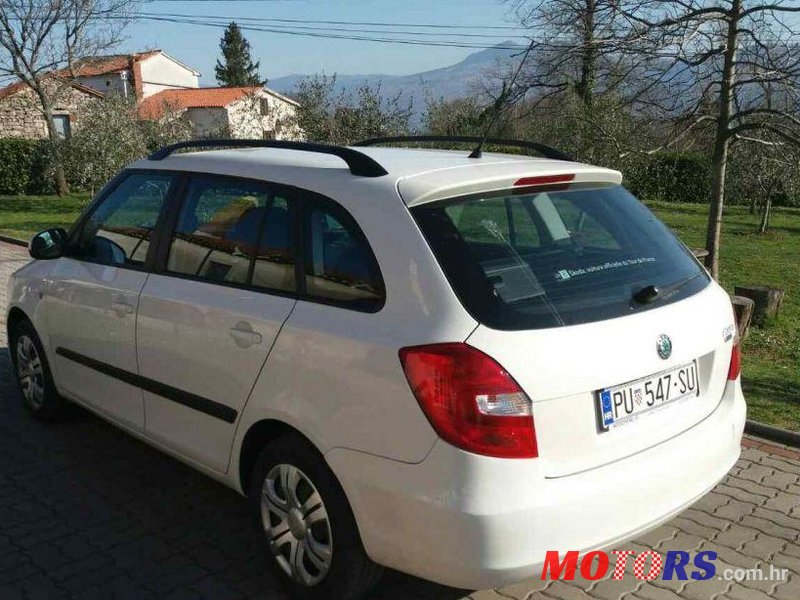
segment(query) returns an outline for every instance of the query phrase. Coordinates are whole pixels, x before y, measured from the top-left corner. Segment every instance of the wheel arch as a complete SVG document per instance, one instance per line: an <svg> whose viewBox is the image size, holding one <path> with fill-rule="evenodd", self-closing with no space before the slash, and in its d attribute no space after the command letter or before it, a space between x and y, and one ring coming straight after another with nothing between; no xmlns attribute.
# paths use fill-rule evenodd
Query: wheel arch
<svg viewBox="0 0 800 600"><path fill-rule="evenodd" d="M248 494L250 487L252 472L259 453L264 446L283 435L291 434L300 438L322 455L317 446L299 430L285 422L277 419L263 419L252 424L243 438L239 454L238 469L239 482L242 492Z"/></svg>
<svg viewBox="0 0 800 600"><path fill-rule="evenodd" d="M20 308L14 305L8 312L6 325L7 341L10 346L13 329L20 323L24 321L32 322L28 315ZM14 358L14 353L10 352L13 362Z"/></svg>

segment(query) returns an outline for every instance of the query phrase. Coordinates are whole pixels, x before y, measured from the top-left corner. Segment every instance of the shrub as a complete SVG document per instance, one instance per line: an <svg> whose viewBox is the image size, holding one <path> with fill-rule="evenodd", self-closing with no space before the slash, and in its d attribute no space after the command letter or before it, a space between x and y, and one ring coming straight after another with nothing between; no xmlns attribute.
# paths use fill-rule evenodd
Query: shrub
<svg viewBox="0 0 800 600"><path fill-rule="evenodd" d="M36 192L41 188L48 161L47 143L42 140L33 140L18 138L0 138L0 194L18 194Z"/></svg>
<svg viewBox="0 0 800 600"><path fill-rule="evenodd" d="M628 184L632 191L643 199L673 202L707 202L711 193L711 161L707 155L696 152L676 152L652 157L642 168L633 170Z"/></svg>
<svg viewBox="0 0 800 600"><path fill-rule="evenodd" d="M298 83L295 96L300 105L294 117L286 122L284 126L301 130L308 140L337 144L347 144L360 139L409 133L409 124L413 111L411 101L406 104L401 101L401 94L387 98L381 94L381 84L370 85L367 81L351 92L338 88L335 77L322 76L305 77Z"/></svg>
<svg viewBox="0 0 800 600"><path fill-rule="evenodd" d="M184 120L170 116L160 121L143 121L138 115L135 103L122 98L110 97L102 102L94 103L82 113L80 127L66 143L63 155L65 169L70 185L93 193L128 164L144 157L152 150L162 145L191 137L191 129Z"/></svg>

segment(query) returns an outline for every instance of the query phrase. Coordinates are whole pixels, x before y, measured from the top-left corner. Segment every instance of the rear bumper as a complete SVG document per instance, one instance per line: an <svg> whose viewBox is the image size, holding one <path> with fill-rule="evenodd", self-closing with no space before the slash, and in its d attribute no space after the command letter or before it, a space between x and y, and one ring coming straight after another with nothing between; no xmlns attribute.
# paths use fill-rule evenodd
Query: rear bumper
<svg viewBox="0 0 800 600"><path fill-rule="evenodd" d="M690 429L654 447L614 463L569 476L546 479L542 474L541 458L530 460L495 459L467 453L439 441L424 462L409 465L345 449L332 450L326 458L341 482L350 501L368 554L380 564L443 584L466 589L483 589L540 577L545 552L596 549L620 543L658 525L689 506L722 479L738 459L746 411L741 388L738 382L727 384L722 400L714 412Z"/></svg>

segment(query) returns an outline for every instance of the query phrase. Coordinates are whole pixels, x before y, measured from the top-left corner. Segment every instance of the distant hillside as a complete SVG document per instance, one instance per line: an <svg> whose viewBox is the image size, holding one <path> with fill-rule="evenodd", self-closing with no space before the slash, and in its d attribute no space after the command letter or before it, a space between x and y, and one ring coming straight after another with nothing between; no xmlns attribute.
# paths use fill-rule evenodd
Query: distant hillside
<svg viewBox="0 0 800 600"><path fill-rule="evenodd" d="M382 86L383 97L393 97L401 93L404 101L411 99L416 113L424 112L426 97L451 99L466 96L485 71L511 58L525 48L517 45L512 42L503 42L496 48L487 49L471 54L461 61L453 65L419 73L403 76L374 74L354 75L337 75L337 91L343 90L348 91L353 90L364 83L375 85L380 82ZM291 95L301 79L308 75L291 75L269 80L268 85L271 89ZM509 46L515 46L520 49L509 50Z"/></svg>

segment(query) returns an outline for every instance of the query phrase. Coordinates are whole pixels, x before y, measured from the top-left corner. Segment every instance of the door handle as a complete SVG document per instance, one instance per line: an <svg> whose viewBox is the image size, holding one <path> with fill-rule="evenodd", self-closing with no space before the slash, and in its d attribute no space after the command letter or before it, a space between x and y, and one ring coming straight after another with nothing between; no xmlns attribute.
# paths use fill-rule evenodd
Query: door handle
<svg viewBox="0 0 800 600"><path fill-rule="evenodd" d="M252 329L252 326L245 322L241 322L229 330L230 334L237 346L245 348L262 343L263 339L262 335Z"/></svg>
<svg viewBox="0 0 800 600"><path fill-rule="evenodd" d="M118 316L123 317L133 313L134 307L130 304L124 301L120 300L114 300L111 305L112 309Z"/></svg>

